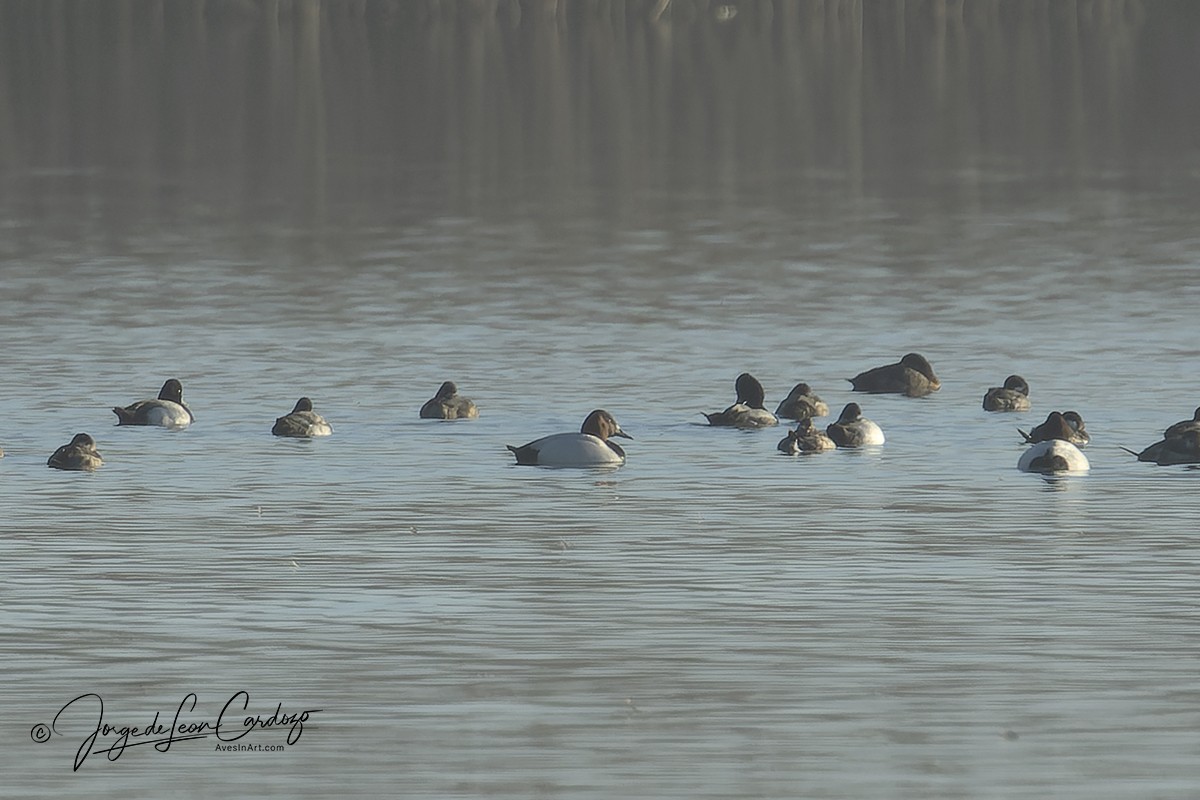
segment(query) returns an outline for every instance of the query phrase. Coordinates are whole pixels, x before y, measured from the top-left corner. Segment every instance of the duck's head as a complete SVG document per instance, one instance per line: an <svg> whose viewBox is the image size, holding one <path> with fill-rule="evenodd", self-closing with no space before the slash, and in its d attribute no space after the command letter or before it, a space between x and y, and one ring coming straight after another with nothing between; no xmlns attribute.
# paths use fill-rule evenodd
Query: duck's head
<svg viewBox="0 0 1200 800"><path fill-rule="evenodd" d="M435 399L440 400L445 400L454 396L457 392L457 387L455 383L451 381L445 381L440 387L435 395Z"/></svg>
<svg viewBox="0 0 1200 800"><path fill-rule="evenodd" d="M924 375L930 380L934 382L939 382L928 360L920 354L914 353L908 353L902 357L899 363Z"/></svg>
<svg viewBox="0 0 1200 800"><path fill-rule="evenodd" d="M77 433L70 442L70 446L75 447L82 447L88 449L95 449L95 441L89 434L83 433Z"/></svg>
<svg viewBox="0 0 1200 800"><path fill-rule="evenodd" d="M763 409L764 405L765 392L760 382L748 373L742 373L737 378L735 382L738 403L742 403L752 408Z"/></svg>
<svg viewBox="0 0 1200 800"><path fill-rule="evenodd" d="M799 397L810 395L812 392L811 387L806 383L797 383L788 395L788 400L793 400Z"/></svg>
<svg viewBox="0 0 1200 800"><path fill-rule="evenodd" d="M1028 396L1029 392L1029 387L1025 379L1018 375L1010 375L1004 380L1003 388L1018 392L1023 395Z"/></svg>
<svg viewBox="0 0 1200 800"><path fill-rule="evenodd" d="M838 419L838 423L849 423L859 421L862 417L862 412L861 408L857 403L851 402L844 407Z"/></svg>
<svg viewBox="0 0 1200 800"><path fill-rule="evenodd" d="M1068 412L1063 412L1062 417L1071 428L1077 432L1083 432L1085 428L1083 419L1079 413L1074 411L1066 411Z"/></svg>
<svg viewBox="0 0 1200 800"><path fill-rule="evenodd" d="M168 379L163 385L158 395L158 399L178 403L182 403L182 386L179 380L175 379Z"/></svg>
<svg viewBox="0 0 1200 800"><path fill-rule="evenodd" d="M310 398L306 397L301 397L296 403L291 413L310 412L313 410L313 404Z"/></svg>
<svg viewBox="0 0 1200 800"><path fill-rule="evenodd" d="M581 426L581 433L593 435L603 440L613 437L633 439L633 437L623 431L618 423L610 413L600 408L590 413Z"/></svg>

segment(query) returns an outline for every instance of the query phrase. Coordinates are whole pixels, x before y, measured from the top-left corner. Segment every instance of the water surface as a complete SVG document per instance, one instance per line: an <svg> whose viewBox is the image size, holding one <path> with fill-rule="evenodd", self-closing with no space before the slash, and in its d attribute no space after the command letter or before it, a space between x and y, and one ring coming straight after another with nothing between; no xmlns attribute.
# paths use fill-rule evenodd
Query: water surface
<svg viewBox="0 0 1200 800"><path fill-rule="evenodd" d="M0 391L0 710L4 783L22 797L159 795L185 785L195 796L525 797L1193 797L1200 782L1196 469L1140 464L1118 447L1141 448L1197 407L1197 149L1190 91L1196 11L1182 3L940 3L684 6L652 24L649 3L560 15L520 5L195 3L3 4L0 319L7 379ZM197 693L196 720L212 720L239 689L257 714L319 709L297 742L277 752L216 753L213 737L72 764L89 719L82 710L42 745L29 732L78 694L101 694L111 723L145 724ZM782 432L708 429L700 413L728 406L739 371L761 378L771 407L803 379L836 409L855 399L889 438L881 448L788 459L774 451ZM518 469L503 446L574 428L597 406L609 409L632 435L625 467L606 471ZM1049 479L1017 472L1021 428L1071 407L1093 434L1089 475ZM943 390L926 399L849 394L847 376L922 351L942 377ZM184 432L115 427L110 407L153 395L166 377L181 378L198 422ZM269 428L305 394L336 428L325 441L275 440ZM47 470L46 456L80 430L93 434L107 463L93 476ZM448 378L482 408L477 422L420 421L418 408ZM1033 413L986 414L981 396L1016 371L1032 384ZM283 731L256 731L244 741L283 745Z"/></svg>

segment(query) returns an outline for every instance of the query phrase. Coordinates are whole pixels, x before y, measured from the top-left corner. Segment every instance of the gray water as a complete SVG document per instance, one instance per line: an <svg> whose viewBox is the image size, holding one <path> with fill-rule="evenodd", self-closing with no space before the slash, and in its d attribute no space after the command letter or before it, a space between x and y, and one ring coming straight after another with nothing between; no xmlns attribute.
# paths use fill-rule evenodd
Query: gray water
<svg viewBox="0 0 1200 800"><path fill-rule="evenodd" d="M652 23L653 2L565 8L513 3L146 3L0 5L0 332L5 362L0 411L0 765L6 797L465 797L1190 798L1200 793L1197 469L1143 464L1128 456L1199 406L1200 166L1193 84L1197 11L1182 2L675 5ZM762 379L770 408L803 379L836 409L855 399L889 438L883 447L790 459L774 449L783 432L709 429L700 413L728 406L740 371ZM217 737L132 747L105 761L110 733L72 770L97 715L88 698L70 707L45 743L32 738L71 699L99 694L110 725L169 724L189 692L198 697L180 721L213 723L232 697L235 717L314 710L294 743L276 727L239 740L281 750L216 753ZM619 470L516 468L504 446L575 428L592 408L607 408L634 437ZM1047 478L1017 472L1021 429L1071 407L1092 431L1089 474ZM914 350L929 356L944 386L928 399L850 394L845 378ZM111 407L149 396L177 376L198 419L187 431L115 427ZM326 441L276 440L269 427L305 394L336 429ZM93 434L106 463L95 475L48 471L45 458L79 430ZM416 417L443 379L479 403L481 419L447 424ZM980 398L1014 371L1032 384L1032 413L986 414Z"/></svg>

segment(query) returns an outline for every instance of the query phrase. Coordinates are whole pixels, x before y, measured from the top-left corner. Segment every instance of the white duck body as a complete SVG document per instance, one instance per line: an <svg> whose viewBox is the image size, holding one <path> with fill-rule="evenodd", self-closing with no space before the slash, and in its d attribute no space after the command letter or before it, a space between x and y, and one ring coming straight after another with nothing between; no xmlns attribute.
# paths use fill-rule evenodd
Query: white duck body
<svg viewBox="0 0 1200 800"><path fill-rule="evenodd" d="M518 465L569 467L614 466L624 464L626 459L625 451L614 442L608 441L610 437L634 438L622 430L616 420L606 411L597 408L586 418L579 433L564 433L547 436L518 447L507 445L508 449L515 455Z"/></svg>
<svg viewBox="0 0 1200 800"><path fill-rule="evenodd" d="M1081 450L1072 443L1059 439L1049 439L1035 444L1024 452L1019 459L1018 467L1021 471L1045 473L1070 472L1085 472L1091 468L1088 460Z"/></svg>

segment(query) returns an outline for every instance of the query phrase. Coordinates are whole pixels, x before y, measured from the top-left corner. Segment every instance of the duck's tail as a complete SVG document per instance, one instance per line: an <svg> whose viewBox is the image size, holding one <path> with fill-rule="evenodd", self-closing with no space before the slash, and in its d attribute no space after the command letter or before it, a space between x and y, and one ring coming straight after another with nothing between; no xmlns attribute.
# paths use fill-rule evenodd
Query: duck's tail
<svg viewBox="0 0 1200 800"><path fill-rule="evenodd" d="M1025 443L1031 443L1034 441L1031 435L1018 428L1018 432L1023 438Z"/></svg>
<svg viewBox="0 0 1200 800"><path fill-rule="evenodd" d="M1117 446L1122 450L1140 459L1140 453L1137 452L1123 446Z"/></svg>
<svg viewBox="0 0 1200 800"><path fill-rule="evenodd" d="M127 424L132 424L134 420L134 416L133 413L122 407L113 407L112 410L114 414L118 417L118 425Z"/></svg>
<svg viewBox="0 0 1200 800"><path fill-rule="evenodd" d="M506 448L513 453L516 458L517 465L538 465L538 455L536 450L528 446L523 446L519 447L506 444Z"/></svg>

